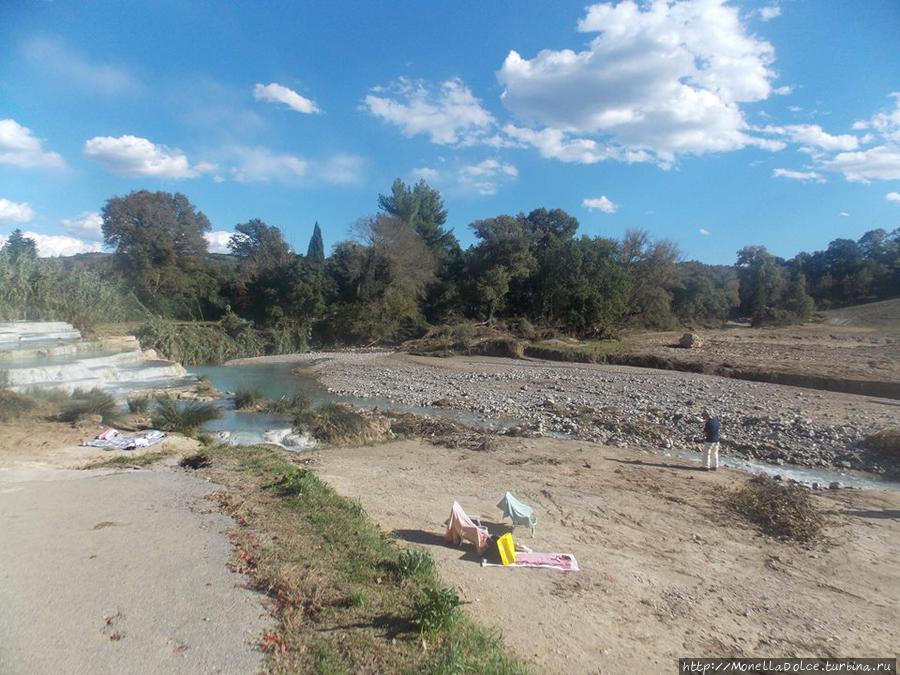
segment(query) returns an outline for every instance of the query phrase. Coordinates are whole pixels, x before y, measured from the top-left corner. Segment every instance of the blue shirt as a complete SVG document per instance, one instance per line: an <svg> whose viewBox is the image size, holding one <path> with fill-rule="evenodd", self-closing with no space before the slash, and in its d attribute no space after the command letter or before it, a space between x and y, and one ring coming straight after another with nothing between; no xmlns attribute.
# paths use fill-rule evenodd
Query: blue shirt
<svg viewBox="0 0 900 675"><path fill-rule="evenodd" d="M710 443L715 443L720 441L720 422L717 418L712 418L707 420L704 427L704 431L706 436L706 441Z"/></svg>

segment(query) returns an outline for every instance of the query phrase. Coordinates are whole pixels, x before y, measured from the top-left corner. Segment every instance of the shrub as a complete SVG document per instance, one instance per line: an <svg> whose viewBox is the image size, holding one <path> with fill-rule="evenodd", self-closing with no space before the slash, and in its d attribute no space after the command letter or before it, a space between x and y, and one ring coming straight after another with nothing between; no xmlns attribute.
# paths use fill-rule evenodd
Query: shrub
<svg viewBox="0 0 900 675"><path fill-rule="evenodd" d="M250 409L256 409L265 401L261 394L257 389L241 388L236 391L233 397L235 408L239 410Z"/></svg>
<svg viewBox="0 0 900 675"><path fill-rule="evenodd" d="M414 608L414 615L412 621L423 633L433 633L443 630L451 625L457 617L457 611L460 601L456 590L452 587L427 587L416 602Z"/></svg>
<svg viewBox="0 0 900 675"><path fill-rule="evenodd" d="M115 399L109 394L95 388L87 391L77 389L71 393L70 402L65 404L59 416L60 420L66 422L75 422L84 417L92 415L97 415L101 417L103 424L113 425L121 421L122 413Z"/></svg>
<svg viewBox="0 0 900 675"><path fill-rule="evenodd" d="M420 549L406 549L401 552L397 563L396 570L399 577L405 578L431 575L434 571L435 566L433 557L427 551Z"/></svg>
<svg viewBox="0 0 900 675"><path fill-rule="evenodd" d="M809 490L795 483L782 483L767 475L758 475L749 480L745 484L728 495L727 504L734 511L755 525L764 533L770 536L805 543L811 541L821 534L824 524L824 518L813 502Z"/></svg>
<svg viewBox="0 0 900 675"><path fill-rule="evenodd" d="M299 393L289 397L284 396L277 400L268 402L265 407L265 412L274 415L296 418L309 411L311 407L311 402L308 397Z"/></svg>
<svg viewBox="0 0 900 675"><path fill-rule="evenodd" d="M127 401L129 412L133 414L145 414L149 409L151 400L149 396L144 395L130 398Z"/></svg>
<svg viewBox="0 0 900 675"><path fill-rule="evenodd" d="M295 415L293 421L294 427L302 431L307 431L316 439L324 443L338 444L366 443L381 439L390 434L390 422L386 418L375 415L367 415L357 411L346 405L331 403L310 411L301 412Z"/></svg>
<svg viewBox="0 0 900 675"><path fill-rule="evenodd" d="M183 457L179 462L179 467L195 470L210 466L211 462L210 457L204 453L200 452Z"/></svg>
<svg viewBox="0 0 900 675"><path fill-rule="evenodd" d="M151 422L154 427L164 431L180 433L191 437L198 432L205 423L221 417L221 410L213 404L193 401L180 406L174 399L162 399L157 402L157 406L152 418Z"/></svg>
<svg viewBox="0 0 900 675"><path fill-rule="evenodd" d="M38 404L32 397L20 394L12 391L0 389L0 422L10 422L18 418L36 408Z"/></svg>

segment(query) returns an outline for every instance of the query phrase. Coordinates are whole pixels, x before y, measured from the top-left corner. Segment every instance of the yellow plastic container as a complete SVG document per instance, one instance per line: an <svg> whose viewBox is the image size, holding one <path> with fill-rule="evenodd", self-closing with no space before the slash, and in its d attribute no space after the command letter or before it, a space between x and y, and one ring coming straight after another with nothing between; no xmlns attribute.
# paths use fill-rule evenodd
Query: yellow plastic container
<svg viewBox="0 0 900 675"><path fill-rule="evenodd" d="M501 559L503 565L509 565L515 563L516 558L514 541L511 533L506 533L497 540L497 544Z"/></svg>

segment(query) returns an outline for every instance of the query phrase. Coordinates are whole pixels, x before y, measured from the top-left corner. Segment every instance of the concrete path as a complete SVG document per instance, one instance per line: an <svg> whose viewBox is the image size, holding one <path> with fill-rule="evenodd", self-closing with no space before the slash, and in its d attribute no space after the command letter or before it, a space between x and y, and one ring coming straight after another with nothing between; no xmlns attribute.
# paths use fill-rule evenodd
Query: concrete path
<svg viewBox="0 0 900 675"><path fill-rule="evenodd" d="M262 655L254 644L271 622L261 596L243 587L247 579L227 570L231 549L224 531L230 525L226 516L207 512L215 506L202 498L215 487L184 472L165 468L115 473L53 469L8 469L0 471L0 672L5 675L50 673L89 674L255 673L261 668Z"/></svg>

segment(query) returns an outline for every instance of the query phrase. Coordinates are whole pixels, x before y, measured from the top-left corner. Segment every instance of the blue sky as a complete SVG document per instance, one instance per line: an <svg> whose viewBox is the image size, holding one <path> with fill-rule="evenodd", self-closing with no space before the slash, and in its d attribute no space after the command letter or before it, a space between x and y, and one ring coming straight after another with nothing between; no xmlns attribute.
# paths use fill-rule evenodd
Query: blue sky
<svg viewBox="0 0 900 675"><path fill-rule="evenodd" d="M597 3L569 2L256 2L252 3L5 0L0 5L0 237L17 227L35 234L43 254L64 254L99 248L98 214L107 198L141 188L183 192L213 221L213 248L221 247L235 224L256 217L282 228L298 251L304 251L315 220L323 226L327 247L346 237L353 221L375 211L377 197L398 176L410 182L422 177L443 193L452 227L465 245L473 242L467 223L494 215L560 206L580 219L582 233L618 237L630 226L677 241L686 258L730 264L741 245L763 244L782 257L823 247L836 236L856 238L873 227L900 227L900 4L896 0L727 2L720 0Z"/></svg>

